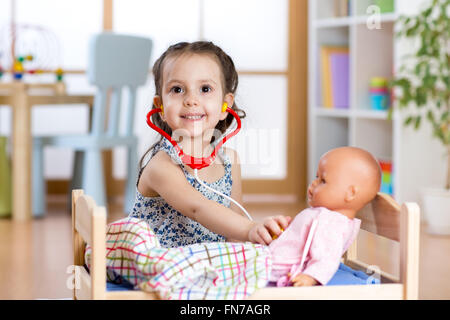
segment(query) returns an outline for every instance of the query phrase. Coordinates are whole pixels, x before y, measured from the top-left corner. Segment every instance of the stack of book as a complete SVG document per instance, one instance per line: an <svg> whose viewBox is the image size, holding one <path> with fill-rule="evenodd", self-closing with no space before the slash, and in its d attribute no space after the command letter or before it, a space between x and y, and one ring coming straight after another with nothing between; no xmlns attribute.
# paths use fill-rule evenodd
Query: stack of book
<svg viewBox="0 0 450 320"><path fill-rule="evenodd" d="M387 83L387 79L383 77L373 77L370 81L370 87L369 89L372 109L377 110L387 110L389 107L389 94L390 96L389 89Z"/></svg>
<svg viewBox="0 0 450 320"><path fill-rule="evenodd" d="M349 16L350 14L350 0L334 0L334 4L335 16L338 17Z"/></svg>
<svg viewBox="0 0 450 320"><path fill-rule="evenodd" d="M393 173L393 169L392 162L388 160L383 160L379 159L380 166L382 171L382 179L380 191L381 192L391 195L393 195L393 181L392 177Z"/></svg>
<svg viewBox="0 0 450 320"><path fill-rule="evenodd" d="M322 105L326 108L349 108L349 78L350 68L349 51L348 47L330 46L321 46L321 59L320 57L321 72Z"/></svg>

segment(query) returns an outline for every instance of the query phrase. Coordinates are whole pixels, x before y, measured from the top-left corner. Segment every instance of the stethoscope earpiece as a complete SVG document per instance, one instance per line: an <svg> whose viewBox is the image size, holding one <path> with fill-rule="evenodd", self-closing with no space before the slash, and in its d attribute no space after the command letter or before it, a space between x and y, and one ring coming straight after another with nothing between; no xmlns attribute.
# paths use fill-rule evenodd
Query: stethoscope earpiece
<svg viewBox="0 0 450 320"><path fill-rule="evenodd" d="M224 102L222 106L222 111L221 109L222 113L227 112L228 106L227 102Z"/></svg>

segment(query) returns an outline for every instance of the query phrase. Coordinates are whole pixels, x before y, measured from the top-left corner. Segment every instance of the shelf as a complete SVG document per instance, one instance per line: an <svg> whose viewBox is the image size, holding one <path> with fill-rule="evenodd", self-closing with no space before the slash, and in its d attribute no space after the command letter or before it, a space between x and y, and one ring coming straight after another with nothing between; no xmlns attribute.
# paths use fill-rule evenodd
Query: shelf
<svg viewBox="0 0 450 320"><path fill-rule="evenodd" d="M348 109L324 108L326 107L318 107L314 109L314 111L317 116L324 117L331 117L344 118L348 118L350 115L350 110Z"/></svg>
<svg viewBox="0 0 450 320"><path fill-rule="evenodd" d="M387 119L388 115L388 111L384 110L364 110L360 109L362 110L355 110L355 112L354 112L356 117L362 119L370 119L389 120Z"/></svg>
<svg viewBox="0 0 450 320"><path fill-rule="evenodd" d="M317 21L314 21L314 27L319 28L325 28L342 27L346 26L366 24L367 22L373 16L367 15L362 15L358 16L336 17L318 19ZM385 13L380 15L379 23L394 23L398 19L398 15L395 13Z"/></svg>
<svg viewBox="0 0 450 320"><path fill-rule="evenodd" d="M382 23L394 23L398 18L398 14L394 13L383 13L385 14L380 14L380 20L378 20ZM362 15L360 16L355 16L352 21L356 24L366 24L368 19L372 17L369 15Z"/></svg>
<svg viewBox="0 0 450 320"><path fill-rule="evenodd" d="M315 115L319 117L345 118L349 118L353 116L356 118L361 119L385 120L389 120L388 117L388 110L370 110L358 109L354 110L348 109L341 109L320 107L316 107L314 110ZM395 118L395 113L392 117Z"/></svg>
<svg viewBox="0 0 450 320"><path fill-rule="evenodd" d="M309 83L310 87L309 94L308 165L311 169L308 173L308 178L311 182L314 177L316 167L321 155L329 150L340 146L349 145L360 147L370 152L377 158L388 159L398 167L394 173L393 182L396 197L402 194L399 177L401 168L402 139L401 130L402 122L400 116L396 111L392 115L392 119L388 119L389 110L377 110L371 109L370 83L372 78L379 77L391 79L397 63L395 33L395 23L400 15L398 9L393 13L383 13L375 16L369 7L373 4L374 0L352 0L351 11L354 15L346 16L336 16L335 0L308 0L311 7L310 21L311 29L309 40L310 49L309 54ZM324 108L322 89L321 59L320 48L325 45L348 46L350 51L350 63L349 108Z"/></svg>
<svg viewBox="0 0 450 320"><path fill-rule="evenodd" d="M334 18L323 18L316 21L315 20L314 26L317 28L325 28L336 27L349 26L352 24L353 18L351 17L338 17Z"/></svg>

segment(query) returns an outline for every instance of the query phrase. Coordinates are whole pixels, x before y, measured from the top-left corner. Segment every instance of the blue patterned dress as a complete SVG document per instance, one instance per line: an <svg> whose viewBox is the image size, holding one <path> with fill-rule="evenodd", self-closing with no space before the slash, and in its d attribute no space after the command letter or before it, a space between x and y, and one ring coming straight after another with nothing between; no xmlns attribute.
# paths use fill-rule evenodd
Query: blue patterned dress
<svg viewBox="0 0 450 320"><path fill-rule="evenodd" d="M206 228L197 222L185 216L173 208L161 197L145 197L136 189L136 198L134 206L130 216L146 220L159 239L161 246L166 248L184 246L196 243L209 242L218 242L225 241L225 237L215 233ZM190 184L207 198L228 207L230 206L230 201L219 195L205 188L198 183L193 175L188 172L170 142L164 138L154 148L151 153L151 157L161 150L165 152L180 166L184 173L186 178ZM219 179L212 183L205 182L206 185L230 197L232 186L231 163L229 158L221 148L218 154L224 164L225 174Z"/></svg>

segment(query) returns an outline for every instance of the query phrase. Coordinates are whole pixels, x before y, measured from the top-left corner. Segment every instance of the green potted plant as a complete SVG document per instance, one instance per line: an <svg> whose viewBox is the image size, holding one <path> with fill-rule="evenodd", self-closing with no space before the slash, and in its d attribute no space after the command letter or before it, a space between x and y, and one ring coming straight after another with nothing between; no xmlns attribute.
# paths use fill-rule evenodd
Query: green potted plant
<svg viewBox="0 0 450 320"><path fill-rule="evenodd" d="M443 145L446 151L447 163L446 183L445 188L424 189L422 194L423 208L428 225L428 232L436 234L450 234L450 0L429 0L429 4L416 15L412 16L401 16L396 23L396 37L413 41L418 46L415 51L404 58L397 74L391 82L394 96L394 107L405 112L405 126L411 126L415 129L419 129L423 121L429 121L432 127L433 134Z"/></svg>

